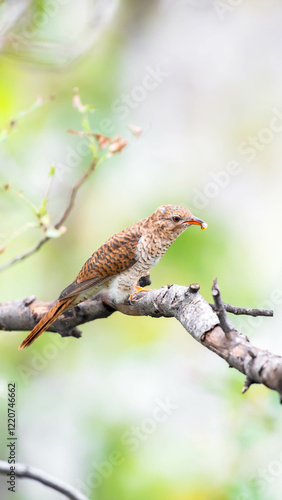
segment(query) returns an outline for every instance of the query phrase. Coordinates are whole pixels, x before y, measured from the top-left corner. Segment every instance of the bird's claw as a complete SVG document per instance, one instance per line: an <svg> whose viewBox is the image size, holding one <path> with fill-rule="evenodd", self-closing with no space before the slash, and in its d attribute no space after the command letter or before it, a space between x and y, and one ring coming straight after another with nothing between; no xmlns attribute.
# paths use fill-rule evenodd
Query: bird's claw
<svg viewBox="0 0 282 500"><path fill-rule="evenodd" d="M146 288L141 287L137 285L136 284L135 289L130 295L128 300L131 301L133 296L137 294L138 293L143 292L147 292L151 290L152 289Z"/></svg>

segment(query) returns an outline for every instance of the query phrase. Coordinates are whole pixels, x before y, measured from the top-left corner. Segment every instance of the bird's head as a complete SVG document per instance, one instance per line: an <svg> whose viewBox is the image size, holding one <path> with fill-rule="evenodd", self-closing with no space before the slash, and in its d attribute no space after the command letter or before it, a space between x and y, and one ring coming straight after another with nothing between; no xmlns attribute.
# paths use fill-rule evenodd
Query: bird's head
<svg viewBox="0 0 282 500"><path fill-rule="evenodd" d="M191 225L200 225L202 230L206 229L207 225L204 221L196 217L187 209L179 205L164 205L157 208L157 209L148 219L149 224L153 224L154 228L158 231L166 238L174 240L188 227Z"/></svg>

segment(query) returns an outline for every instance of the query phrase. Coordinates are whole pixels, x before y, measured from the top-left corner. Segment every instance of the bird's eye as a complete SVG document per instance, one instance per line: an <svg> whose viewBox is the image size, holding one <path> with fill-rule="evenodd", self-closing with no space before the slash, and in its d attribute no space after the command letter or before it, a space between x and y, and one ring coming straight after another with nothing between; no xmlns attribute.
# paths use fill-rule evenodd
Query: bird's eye
<svg viewBox="0 0 282 500"><path fill-rule="evenodd" d="M176 223L180 221L180 217L178 216L173 216L172 219L172 221Z"/></svg>

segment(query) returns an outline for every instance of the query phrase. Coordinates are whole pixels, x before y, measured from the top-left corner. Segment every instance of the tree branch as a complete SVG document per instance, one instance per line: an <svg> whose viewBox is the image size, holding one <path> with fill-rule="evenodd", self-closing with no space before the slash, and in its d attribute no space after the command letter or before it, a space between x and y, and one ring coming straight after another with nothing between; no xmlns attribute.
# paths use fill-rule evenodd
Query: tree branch
<svg viewBox="0 0 282 500"><path fill-rule="evenodd" d="M231 305L227 303L223 303L225 310L230 313L237 315L247 315L255 317L259 316L272 317L273 315L273 310L260 309L254 308L245 308L234 306ZM214 304L208 304L213 308L211 309L216 310L216 305Z"/></svg>
<svg viewBox="0 0 282 500"><path fill-rule="evenodd" d="M31 255L37 252L50 238L48 237L44 237L35 245L28 250L22 254L9 261L1 266L0 267L0 272L5 270L7 269L16 263L21 261L25 259Z"/></svg>
<svg viewBox="0 0 282 500"><path fill-rule="evenodd" d="M71 500L90 500L78 490L73 487L65 482L57 479L43 471L39 469L20 463L15 463L15 475L20 478L27 478L35 480L63 494ZM10 466L7 462L0 460L0 474L7 474L10 470Z"/></svg>
<svg viewBox="0 0 282 500"><path fill-rule="evenodd" d="M0 304L0 330L13 331L27 331L32 329L37 323L48 311L55 302L43 302L37 301L33 295L23 300L4 302ZM81 337L81 332L76 326L96 319L108 317L114 310L100 299L100 297L96 297L88 300L77 306L63 313L50 327L48 331L57 332L63 337L70 336L78 338Z"/></svg>
<svg viewBox="0 0 282 500"><path fill-rule="evenodd" d="M238 332L227 317L225 308L216 280L213 286L213 293L217 315L199 292L199 285L193 284L188 287L176 285L166 286L159 289L142 291L133 295L130 302L117 305L112 304L106 291L105 291L65 312L50 326L50 331L56 331L63 336L70 336L79 337L82 333L77 329L78 325L100 318L106 318L115 311L130 315L141 315L155 317L175 317L193 338L225 360L230 366L235 368L247 377L242 392L246 392L251 384L258 383L278 392L282 403L282 357L253 346L245 335ZM31 330L47 311L52 307L53 303L38 302L34 297L20 301L0 303L0 330ZM150 282L150 277L146 276L140 279L144 287Z"/></svg>
<svg viewBox="0 0 282 500"><path fill-rule="evenodd" d="M234 328L232 324L229 320L227 313L225 309L223 301L220 294L220 290L218 285L217 278L213 279L212 292L216 308L215 311L217 314L220 321L221 326L227 337L230 338L229 334Z"/></svg>
<svg viewBox="0 0 282 500"><path fill-rule="evenodd" d="M65 221L69 215L74 206L77 193L82 184L87 180L90 175L95 169L98 163L97 159L92 159L92 161L89 167L83 175L76 183L73 187L72 189L69 203L65 210L65 211L62 216L59 220L55 225L55 229L59 229Z"/></svg>
<svg viewBox="0 0 282 500"><path fill-rule="evenodd" d="M89 167L80 179L76 183L73 187L71 193L69 202L63 214L54 226L55 229L59 229L63 224L69 215L74 206L76 196L79 189L82 184L87 180L90 175L95 169L97 165L97 160L93 159ZM16 263L21 261L25 259L35 253L47 242L52 238L45 236L36 244L25 252L6 263L0 266L0 272L7 269Z"/></svg>

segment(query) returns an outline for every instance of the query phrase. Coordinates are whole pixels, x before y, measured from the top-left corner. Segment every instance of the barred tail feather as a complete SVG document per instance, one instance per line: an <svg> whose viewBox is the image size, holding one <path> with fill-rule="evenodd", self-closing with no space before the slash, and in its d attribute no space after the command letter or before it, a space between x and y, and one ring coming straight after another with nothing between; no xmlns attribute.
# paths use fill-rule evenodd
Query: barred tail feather
<svg viewBox="0 0 282 500"><path fill-rule="evenodd" d="M23 349L28 346L50 327L53 322L62 314L64 310L68 309L70 304L73 300L73 297L69 297L64 299L58 300L54 305L48 312L38 323L24 340L19 347L19 350Z"/></svg>

